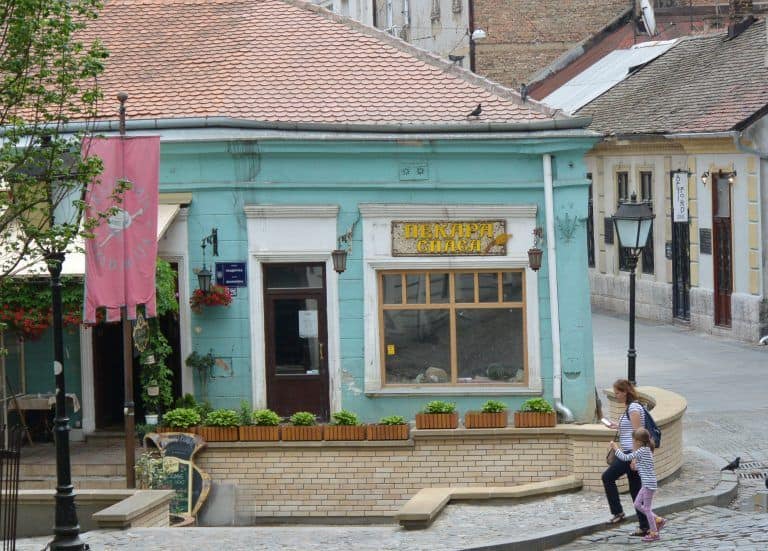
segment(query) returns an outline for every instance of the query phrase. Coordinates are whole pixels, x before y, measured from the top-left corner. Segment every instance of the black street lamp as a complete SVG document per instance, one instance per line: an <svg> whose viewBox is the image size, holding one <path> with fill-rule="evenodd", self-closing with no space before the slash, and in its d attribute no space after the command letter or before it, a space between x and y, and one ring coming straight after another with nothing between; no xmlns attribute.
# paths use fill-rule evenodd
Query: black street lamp
<svg viewBox="0 0 768 551"><path fill-rule="evenodd" d="M80 529L75 504L75 496L71 479L71 473L69 439L70 427L66 409L66 397L64 367L63 326L61 287L60 277L65 256L64 251L53 251L46 254L45 258L51 278L55 385L56 385L54 430L56 454L57 481L55 499L55 515L54 538L49 545L50 550L82 550L86 548L79 536ZM64 186L58 187L55 182L52 187L51 225L77 225L80 211L73 203L73 199L79 199L79 190L70 187L66 195L57 197L59 191L68 189Z"/></svg>
<svg viewBox="0 0 768 551"><path fill-rule="evenodd" d="M635 365L636 360L635 339L635 272L639 256L646 245L655 216L647 202L637 202L635 193L632 193L630 202L622 202L613 216L613 220L618 238L619 246L628 249L629 254L627 259L628 267L630 271L629 280L629 337L628 360L628 380L636 384Z"/></svg>

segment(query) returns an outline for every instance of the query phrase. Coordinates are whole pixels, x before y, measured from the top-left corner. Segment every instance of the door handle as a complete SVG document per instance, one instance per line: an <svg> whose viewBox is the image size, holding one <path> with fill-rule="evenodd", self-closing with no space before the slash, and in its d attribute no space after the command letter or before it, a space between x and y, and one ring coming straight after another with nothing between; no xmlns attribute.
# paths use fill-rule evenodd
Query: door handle
<svg viewBox="0 0 768 551"><path fill-rule="evenodd" d="M319 343L319 358L320 360L324 360L325 359L324 350L324 345L323 343Z"/></svg>

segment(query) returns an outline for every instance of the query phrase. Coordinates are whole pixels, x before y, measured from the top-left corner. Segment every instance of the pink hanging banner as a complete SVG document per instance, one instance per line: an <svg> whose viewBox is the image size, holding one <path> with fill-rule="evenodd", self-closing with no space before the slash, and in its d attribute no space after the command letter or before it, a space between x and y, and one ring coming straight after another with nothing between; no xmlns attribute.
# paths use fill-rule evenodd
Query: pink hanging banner
<svg viewBox="0 0 768 551"><path fill-rule="evenodd" d="M86 264L84 318L85 323L96 323L96 308L106 307L107 321L120 320L120 307L126 306L128 319L136 319L136 306L144 303L147 317L156 317L155 282L159 180L159 136L143 137L122 137L94 138L83 142L83 155L100 157L103 162L103 171L97 183L89 187L86 197L86 211L89 216L116 206L118 211L96 227L93 238L86 240ZM117 204L113 196L119 180L128 180L132 185L124 194L122 202Z"/></svg>

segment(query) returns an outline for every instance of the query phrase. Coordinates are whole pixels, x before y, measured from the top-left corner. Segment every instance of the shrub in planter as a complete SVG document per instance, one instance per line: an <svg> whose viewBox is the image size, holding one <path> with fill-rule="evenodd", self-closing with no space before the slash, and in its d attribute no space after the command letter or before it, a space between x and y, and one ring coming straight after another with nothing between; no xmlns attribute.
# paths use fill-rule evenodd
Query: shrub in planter
<svg viewBox="0 0 768 551"><path fill-rule="evenodd" d="M237 441L239 434L238 428L240 421L240 417L236 411L229 409L219 409L210 412L205 418L203 424L198 433L205 439L209 441Z"/></svg>
<svg viewBox="0 0 768 551"><path fill-rule="evenodd" d="M366 436L366 429L365 425L361 425L356 414L355 414L344 409L332 414L332 424L324 426L324 440L365 440Z"/></svg>
<svg viewBox="0 0 768 551"><path fill-rule="evenodd" d="M507 426L508 419L507 406L502 402L495 400L488 400L482 407L481 411L470 411L466 413L464 423L466 428L502 428Z"/></svg>
<svg viewBox="0 0 768 551"><path fill-rule="evenodd" d="M438 400L428 402L423 411L416 414L416 429L454 429L458 427L458 414L456 411L456 404Z"/></svg>
<svg viewBox="0 0 768 551"><path fill-rule="evenodd" d="M520 428L545 427L554 427L557 421L556 414L551 404L542 398L532 398L525 401L521 406L520 410L515 412L515 427Z"/></svg>
<svg viewBox="0 0 768 551"><path fill-rule="evenodd" d="M368 426L368 440L407 440L409 436L409 426L405 418L401 416L394 415L381 418L378 424L372 424Z"/></svg>
<svg viewBox="0 0 768 551"><path fill-rule="evenodd" d="M289 419L291 425L286 425L281 427L281 435L283 440L288 441L306 441L308 440L319 441L323 439L323 427L316 424L316 418L314 414L307 412L295 412Z"/></svg>
<svg viewBox="0 0 768 551"><path fill-rule="evenodd" d="M279 425L280 421L279 415L273 411L268 409L264 409L251 412L250 419L250 424L246 425L242 424L239 428L240 440L249 441L275 441L279 440L280 429Z"/></svg>
<svg viewBox="0 0 768 551"><path fill-rule="evenodd" d="M194 429L201 421L201 417L195 409L191 408L176 408L166 412L162 418L162 428L167 430L176 431L184 431L193 432L188 429Z"/></svg>

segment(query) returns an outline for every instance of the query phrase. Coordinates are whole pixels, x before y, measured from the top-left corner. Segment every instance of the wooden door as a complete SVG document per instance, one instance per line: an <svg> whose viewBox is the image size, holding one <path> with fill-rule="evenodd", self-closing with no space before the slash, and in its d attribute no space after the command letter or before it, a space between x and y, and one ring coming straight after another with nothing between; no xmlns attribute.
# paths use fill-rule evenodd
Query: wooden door
<svg viewBox="0 0 768 551"><path fill-rule="evenodd" d="M329 401L325 272L325 264L266 264L264 269L267 405L283 417L299 411L306 411L316 414L321 420L329 420Z"/></svg>
<svg viewBox="0 0 768 551"><path fill-rule="evenodd" d="M671 174L671 212L676 213L676 203L675 196L678 191L675 185L675 178L683 178L683 190L679 192L684 194L684 210L678 222L675 217L673 213L672 230L672 248L673 316L678 319L690 321L690 227L687 204L687 173L681 172Z"/></svg>
<svg viewBox="0 0 768 551"><path fill-rule="evenodd" d="M713 236L714 292L714 303L715 325L731 327L732 261L731 189L727 177L714 176L712 188Z"/></svg>

